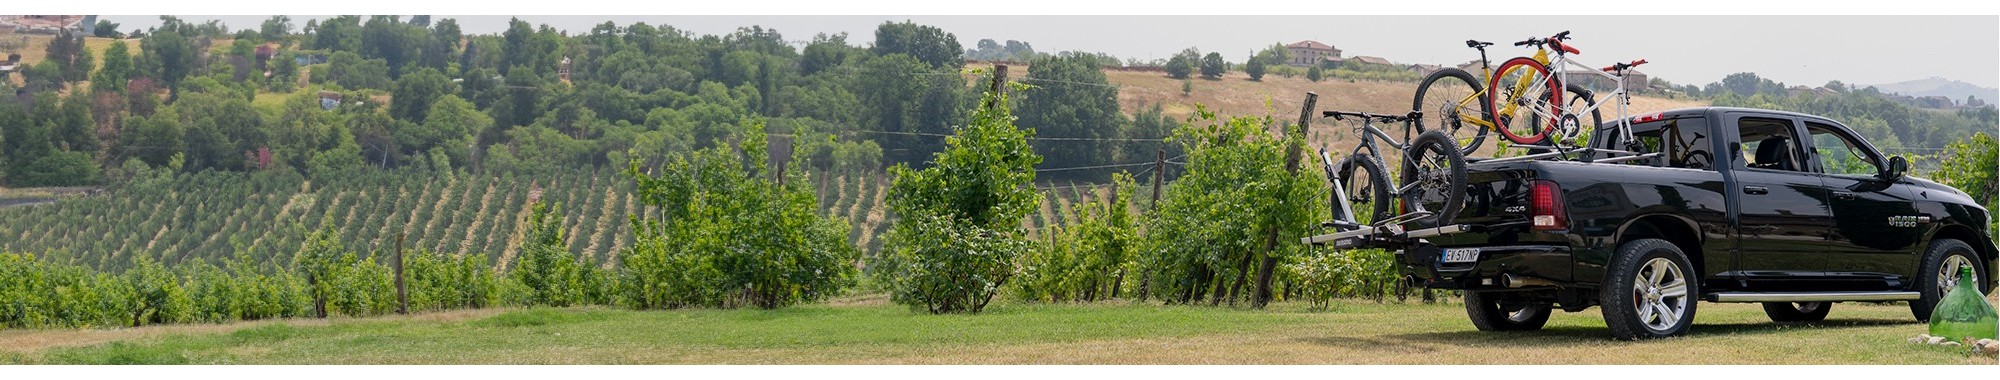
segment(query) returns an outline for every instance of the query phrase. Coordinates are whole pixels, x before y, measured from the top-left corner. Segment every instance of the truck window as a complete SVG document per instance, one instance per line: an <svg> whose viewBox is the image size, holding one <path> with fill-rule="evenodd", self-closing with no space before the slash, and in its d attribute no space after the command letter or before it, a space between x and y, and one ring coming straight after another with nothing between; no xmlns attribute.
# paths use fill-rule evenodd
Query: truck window
<svg viewBox="0 0 2000 380"><path fill-rule="evenodd" d="M1647 152L1662 152L1661 157L1648 161L1631 161L1636 164L1666 167L1708 170L1713 170L1713 156L1705 118L1697 116L1647 122L1633 125L1633 135Z"/></svg>
<svg viewBox="0 0 2000 380"><path fill-rule="evenodd" d="M1743 149L1741 156L1745 159L1745 167L1755 169L1794 171L1803 171L1791 122L1788 120L1746 117L1739 120L1738 128Z"/></svg>
<svg viewBox="0 0 2000 380"><path fill-rule="evenodd" d="M1842 175L1871 176L1877 174L1880 170L1879 160L1869 154L1851 137L1837 131L1834 127L1819 123L1806 122L1808 132L1811 136L1818 162L1827 174Z"/></svg>

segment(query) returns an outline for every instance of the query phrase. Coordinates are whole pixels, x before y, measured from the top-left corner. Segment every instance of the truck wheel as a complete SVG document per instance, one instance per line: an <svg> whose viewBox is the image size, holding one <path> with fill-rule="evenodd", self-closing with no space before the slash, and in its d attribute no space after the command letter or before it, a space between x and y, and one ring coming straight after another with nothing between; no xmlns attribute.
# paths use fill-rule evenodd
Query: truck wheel
<svg viewBox="0 0 2000 380"><path fill-rule="evenodd" d="M1824 320L1830 311L1832 302L1766 302L1762 304L1768 317L1775 322L1814 322Z"/></svg>
<svg viewBox="0 0 2000 380"><path fill-rule="evenodd" d="M1482 331L1534 331L1542 329L1550 316L1551 306L1546 304L1509 304L1501 302L1499 297L1493 297L1483 292L1467 291L1464 296L1464 300L1467 313L1476 328Z"/></svg>
<svg viewBox="0 0 2000 380"><path fill-rule="evenodd" d="M1693 322L1700 285L1686 256L1677 246L1660 239L1637 239L1621 245L1608 266L1600 301L1607 326L1615 338L1623 340L1666 337L1686 333Z"/></svg>
<svg viewBox="0 0 2000 380"><path fill-rule="evenodd" d="M1923 257L1922 264L1917 271L1916 281L1913 285L1920 294L1920 300L1911 300L1909 304L1915 319L1927 322L1940 299L1957 285L1959 268L1969 266L1974 268L1975 285L1982 284L1989 275L1981 265L1976 265L1979 261L1971 246L1962 241L1953 239L1939 239L1932 241Z"/></svg>

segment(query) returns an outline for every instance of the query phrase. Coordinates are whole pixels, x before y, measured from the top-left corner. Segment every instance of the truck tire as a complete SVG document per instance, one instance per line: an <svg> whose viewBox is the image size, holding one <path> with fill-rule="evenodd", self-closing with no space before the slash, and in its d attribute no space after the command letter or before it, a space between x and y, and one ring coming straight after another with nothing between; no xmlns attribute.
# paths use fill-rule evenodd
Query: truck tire
<svg viewBox="0 0 2000 380"><path fill-rule="evenodd" d="M1692 323L1697 309L1700 281L1689 274L1695 273L1684 253L1676 246L1665 240L1648 238L1630 241L1620 245L1607 267L1607 272L1600 298L1602 313L1608 328L1616 339L1626 340L1667 337L1687 333Z"/></svg>
<svg viewBox="0 0 2000 380"><path fill-rule="evenodd" d="M1551 306L1547 304L1529 304L1507 305L1497 298L1483 292L1469 291L1464 294L1464 301L1468 316L1479 331L1536 331L1543 328L1551 314Z"/></svg>
<svg viewBox="0 0 2000 380"><path fill-rule="evenodd" d="M1954 239L1938 239L1931 242L1924 255L1913 285L1920 294L1920 299L1909 302L1913 316L1920 321L1928 321L1938 302L1956 284L1959 267L1970 266L1974 268L1975 285L1983 284L1989 274L1980 262L1976 253L1970 245L1962 241Z"/></svg>
<svg viewBox="0 0 2000 380"><path fill-rule="evenodd" d="M1833 303L1829 302L1766 302L1762 304L1765 313L1773 322L1815 322L1824 320L1828 314Z"/></svg>

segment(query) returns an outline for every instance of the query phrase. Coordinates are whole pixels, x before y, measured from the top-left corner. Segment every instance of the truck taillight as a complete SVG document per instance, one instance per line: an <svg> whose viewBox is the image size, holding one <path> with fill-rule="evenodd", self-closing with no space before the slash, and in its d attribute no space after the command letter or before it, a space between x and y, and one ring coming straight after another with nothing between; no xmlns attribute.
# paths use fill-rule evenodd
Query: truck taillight
<svg viewBox="0 0 2000 380"><path fill-rule="evenodd" d="M1560 187L1555 182L1547 180L1533 180L1531 184L1531 209L1532 229L1539 231L1560 231L1568 229L1568 221Z"/></svg>

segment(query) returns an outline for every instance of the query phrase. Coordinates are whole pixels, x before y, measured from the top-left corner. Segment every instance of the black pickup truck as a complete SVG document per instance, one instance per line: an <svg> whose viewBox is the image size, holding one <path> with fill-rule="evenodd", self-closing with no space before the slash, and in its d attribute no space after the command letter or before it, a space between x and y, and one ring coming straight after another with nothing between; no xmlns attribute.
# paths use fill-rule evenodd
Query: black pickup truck
<svg viewBox="0 0 2000 380"><path fill-rule="evenodd" d="M1484 331L1540 330L1553 308L1574 312L1598 305L1613 336L1622 339L1662 337L1688 332L1699 302L1760 302L1773 321L1823 320L1834 303L1848 301L1907 301L1917 320L1926 320L1937 300L1957 282L1958 267L1974 267L1977 288L1991 293L1996 256L1987 210L1958 189L1908 175L1904 158L1886 156L1841 123L1812 115L1756 109L1709 107L1676 110L1632 118L1632 136L1657 156L1618 163L1553 160L1475 161L1468 165L1468 193L1463 208L1450 223L1467 227L1461 232L1410 240L1396 254L1406 278L1433 288L1464 289L1468 315L1476 327ZM1591 145L1603 148L1632 146L1601 130Z"/></svg>

